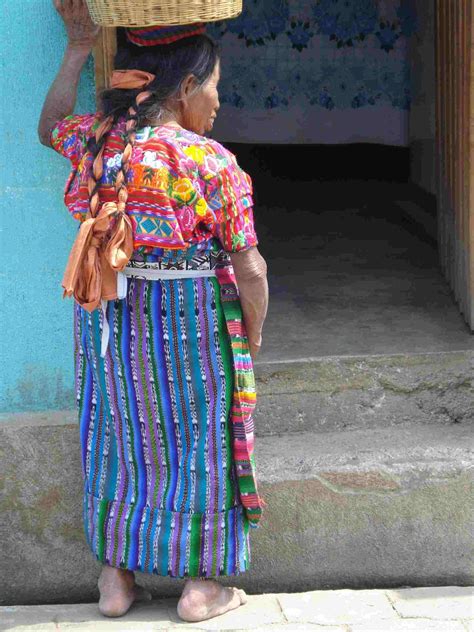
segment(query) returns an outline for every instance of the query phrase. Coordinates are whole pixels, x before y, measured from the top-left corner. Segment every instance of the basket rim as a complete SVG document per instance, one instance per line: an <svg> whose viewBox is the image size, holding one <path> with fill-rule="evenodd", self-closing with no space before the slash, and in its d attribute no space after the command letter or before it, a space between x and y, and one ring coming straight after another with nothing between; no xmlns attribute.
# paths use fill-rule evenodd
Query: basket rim
<svg viewBox="0 0 474 632"><path fill-rule="evenodd" d="M221 21L238 17L243 11L243 0L227 0L226 11L217 16L204 15L209 12L209 4L214 4L217 13L220 4L219 0L210 1L206 2L206 10L198 9L190 12L186 15L180 16L180 10L170 11L170 16L166 20L162 17L153 17L153 11L150 11L150 18L144 22L132 19L134 17L115 16L102 4L100 0L86 0L92 20L97 25L106 28L122 27L139 28L153 26L173 26L186 25L201 22L208 23ZM133 16L135 10L133 6L128 5L129 16ZM120 3L122 0L115 0Z"/></svg>

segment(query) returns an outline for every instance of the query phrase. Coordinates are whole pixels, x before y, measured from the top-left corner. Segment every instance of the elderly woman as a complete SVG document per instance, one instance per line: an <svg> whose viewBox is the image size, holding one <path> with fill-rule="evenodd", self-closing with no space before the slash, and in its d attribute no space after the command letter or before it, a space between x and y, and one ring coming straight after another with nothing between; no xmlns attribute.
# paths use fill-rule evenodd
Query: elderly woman
<svg viewBox="0 0 474 632"><path fill-rule="evenodd" d="M268 302L266 264L258 250L252 212L252 182L229 150L203 134L211 130L219 107L218 90L220 63L216 45L204 32L204 24L167 28L127 29L127 44L119 50L110 88L103 93L99 113L73 115L79 76L99 31L91 21L84 0L55 0L54 4L65 24L69 41L61 67L47 95L39 124L40 141L68 158L73 166L65 190L65 204L80 225L63 278L64 295L75 297L74 326L75 377L84 482L83 517L87 541L101 566L99 611L110 617L124 614L141 592L134 579L134 570L186 579L177 614L186 621L201 621L237 607L246 600L243 590L222 586L214 577L240 574L250 566L249 527L258 527L264 502L257 490L252 415L256 401L253 363L261 344L261 333Z"/></svg>

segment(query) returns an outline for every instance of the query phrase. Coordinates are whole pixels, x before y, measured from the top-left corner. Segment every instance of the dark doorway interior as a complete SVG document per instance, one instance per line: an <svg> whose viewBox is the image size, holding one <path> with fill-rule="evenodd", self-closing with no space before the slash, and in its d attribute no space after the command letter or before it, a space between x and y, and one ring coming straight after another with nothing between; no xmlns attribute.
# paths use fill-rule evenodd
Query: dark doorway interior
<svg viewBox="0 0 474 632"><path fill-rule="evenodd" d="M342 355L438 352L474 348L474 341L457 308L439 267L436 237L436 199L409 181L409 149L370 145L324 146L259 146L225 144L236 154L240 165L253 176L255 199L255 221L260 241L259 249L268 262L271 303L265 329L265 343L259 361Z"/></svg>

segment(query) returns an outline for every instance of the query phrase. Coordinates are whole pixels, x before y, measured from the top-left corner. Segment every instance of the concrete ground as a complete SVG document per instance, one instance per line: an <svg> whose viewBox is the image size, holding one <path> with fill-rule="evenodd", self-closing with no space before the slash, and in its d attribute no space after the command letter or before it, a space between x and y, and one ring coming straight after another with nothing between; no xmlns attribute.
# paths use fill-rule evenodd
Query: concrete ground
<svg viewBox="0 0 474 632"><path fill-rule="evenodd" d="M268 262L269 282L271 300L264 329L262 351L256 363L285 361L303 358L351 355L436 352L474 349L474 339L460 314L439 266L437 249L431 235L436 234L436 221L413 202L405 184L345 181L324 183L302 182L288 184L287 189L299 194L294 200L286 200L284 189L263 204L255 207L255 216L260 250ZM412 216L421 215L420 224L408 218L408 207Z"/></svg>
<svg viewBox="0 0 474 632"><path fill-rule="evenodd" d="M176 614L176 599L163 599L136 605L123 618L112 620L106 619L99 614L96 604L25 606L0 607L0 630L19 632L91 631L150 632L154 630L169 630L176 632L187 630L214 630L227 631L252 630L256 632L304 632L472 632L474 628L474 590L470 587L444 586L379 590L332 590L297 593L272 593L249 596L246 604L235 610L207 621L196 623L185 623Z"/></svg>

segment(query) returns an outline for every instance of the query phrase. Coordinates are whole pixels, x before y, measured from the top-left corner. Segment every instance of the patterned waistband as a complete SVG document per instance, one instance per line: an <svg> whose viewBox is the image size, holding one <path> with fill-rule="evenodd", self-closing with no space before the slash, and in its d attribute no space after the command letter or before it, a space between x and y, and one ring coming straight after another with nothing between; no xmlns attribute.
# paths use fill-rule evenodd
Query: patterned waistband
<svg viewBox="0 0 474 632"><path fill-rule="evenodd" d="M194 278L203 277L216 276L216 268L200 269L165 269L156 267L153 263L149 263L142 266L127 266L120 272L118 272L118 283L119 287L123 277L128 278L130 277L142 280L179 279ZM119 294L121 293L119 289Z"/></svg>
<svg viewBox="0 0 474 632"><path fill-rule="evenodd" d="M126 267L131 277L134 270L136 270L138 274L140 270L155 270L170 271L170 278L174 272L185 271L197 271L212 270L231 265L230 256L226 251L208 251L196 253L190 258L182 258L175 260L169 257L165 258L157 257L132 257Z"/></svg>

